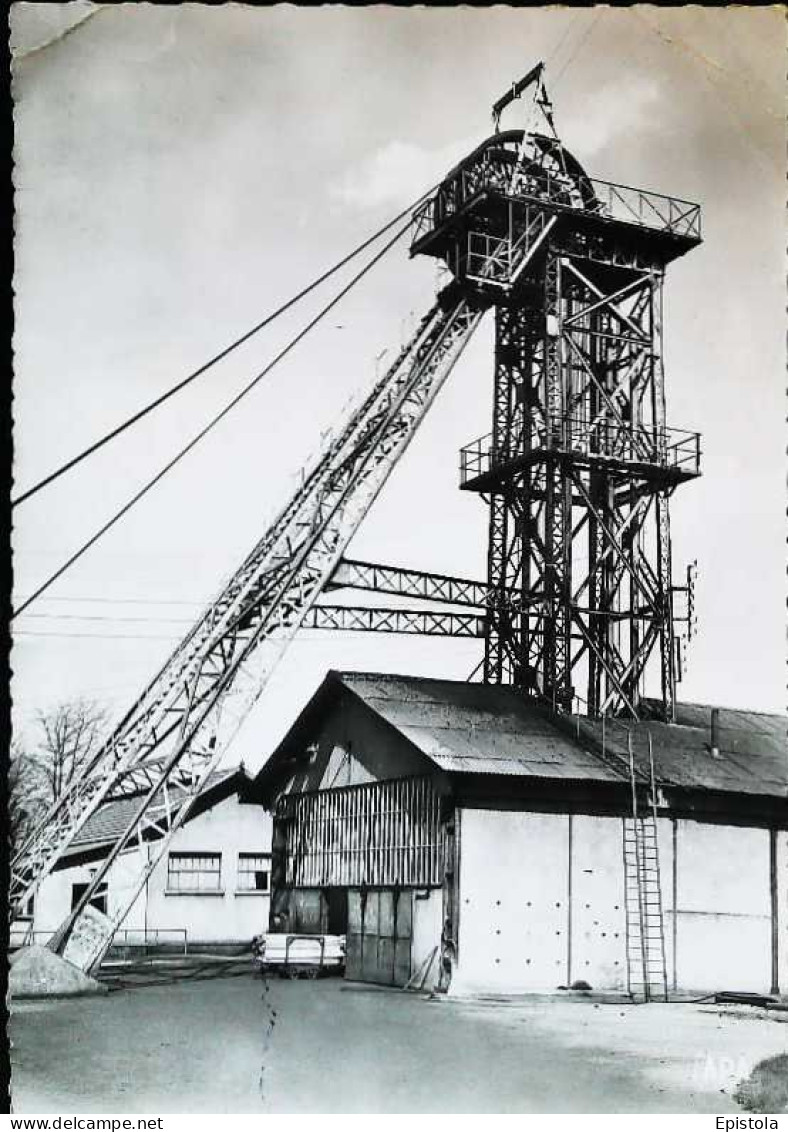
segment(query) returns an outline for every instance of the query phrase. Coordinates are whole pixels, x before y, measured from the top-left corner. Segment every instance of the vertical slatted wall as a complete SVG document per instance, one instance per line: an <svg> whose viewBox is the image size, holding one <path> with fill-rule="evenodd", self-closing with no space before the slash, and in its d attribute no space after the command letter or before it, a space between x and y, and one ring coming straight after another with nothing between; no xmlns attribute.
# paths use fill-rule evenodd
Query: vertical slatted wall
<svg viewBox="0 0 788 1132"><path fill-rule="evenodd" d="M278 801L276 816L285 829L285 887L436 886L443 882L444 836L440 818L440 802L429 778L419 777L380 782L300 794L286 795Z"/></svg>

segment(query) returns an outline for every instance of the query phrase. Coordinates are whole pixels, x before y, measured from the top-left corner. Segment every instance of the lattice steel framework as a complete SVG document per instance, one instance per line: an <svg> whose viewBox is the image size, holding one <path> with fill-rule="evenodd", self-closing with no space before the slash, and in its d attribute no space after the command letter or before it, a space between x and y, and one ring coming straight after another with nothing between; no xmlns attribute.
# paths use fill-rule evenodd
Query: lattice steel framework
<svg viewBox="0 0 788 1132"><path fill-rule="evenodd" d="M563 712L583 703L588 714L623 713L637 718L647 666L657 663L665 716L672 719L677 675L668 500L678 484L699 474L699 436L667 428L662 355L662 289L666 264L700 242L700 209L691 203L590 179L556 139L510 131L490 138L454 170L415 217L413 251L442 257L469 293L482 294L495 309L495 359L492 432L461 451L461 486L481 493L489 504L488 597L484 679L491 683L511 683Z"/></svg>
<svg viewBox="0 0 788 1132"><path fill-rule="evenodd" d="M268 679L286 646L303 626L474 636L485 630L484 679L509 682L565 711L584 687L589 715L620 711L636 716L647 663L658 656L665 715L673 714L675 667L668 499L678 484L699 474L699 437L666 428L662 356L662 283L666 264L700 242L700 209L691 203L589 178L557 139L512 130L489 138L458 166L414 216L413 252L443 258L455 276L396 360L327 445L272 525L94 756L11 861L11 911L21 909L96 809L116 797L135 797L135 811L50 946L84 969L94 967ZM489 569L486 583L343 560L344 550L421 422L486 309L495 307L496 345L492 434L462 450L462 487L482 493L490 508ZM484 608L482 613L319 605L321 593L344 586ZM117 856L137 849L137 868L122 905L106 917L89 904ZM688 576L686 591L691 624L692 588Z"/></svg>
<svg viewBox="0 0 788 1132"><path fill-rule="evenodd" d="M481 312L454 284L445 289L393 364L332 439L261 540L79 776L53 806L11 862L11 912L23 906L85 823L103 802L122 796L137 798L135 812L96 871L82 897L48 945L82 969L94 968L109 947L113 934L164 852L250 709L260 695L282 653L309 616L336 569L347 544L406 447L480 320ZM90 900L119 854L138 849L137 867L123 903L108 916L91 907ZM176 812L171 800L174 787L181 800ZM142 851L146 839L154 848L148 855Z"/></svg>

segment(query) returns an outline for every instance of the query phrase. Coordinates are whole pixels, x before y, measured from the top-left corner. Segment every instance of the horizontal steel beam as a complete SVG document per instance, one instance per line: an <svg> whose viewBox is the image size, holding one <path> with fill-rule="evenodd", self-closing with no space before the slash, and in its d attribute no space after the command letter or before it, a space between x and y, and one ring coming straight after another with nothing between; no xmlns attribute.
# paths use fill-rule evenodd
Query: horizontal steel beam
<svg viewBox="0 0 788 1132"><path fill-rule="evenodd" d="M464 578L349 559L342 559L334 572L326 589L346 588L412 597L454 605L461 605L479 608L486 606L490 587L485 582Z"/></svg>
<svg viewBox="0 0 788 1132"><path fill-rule="evenodd" d="M303 628L408 634L431 636L482 638L484 634L485 620L483 616L473 613L456 613L439 611L324 605L316 605L309 612L302 625Z"/></svg>

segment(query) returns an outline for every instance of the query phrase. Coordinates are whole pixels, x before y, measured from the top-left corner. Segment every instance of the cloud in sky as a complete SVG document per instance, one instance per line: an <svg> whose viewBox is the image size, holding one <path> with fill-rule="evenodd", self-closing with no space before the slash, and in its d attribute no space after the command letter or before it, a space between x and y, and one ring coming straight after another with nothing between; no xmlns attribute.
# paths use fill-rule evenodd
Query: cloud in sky
<svg viewBox="0 0 788 1132"><path fill-rule="evenodd" d="M358 166L347 173L329 189L332 199L355 208L362 207L374 208L384 205L403 206L441 179L459 160L480 142L478 136L469 136L442 147L433 149L395 139L386 143L366 157Z"/></svg>
<svg viewBox="0 0 788 1132"><path fill-rule="evenodd" d="M15 402L16 474L26 486L159 392L314 276L446 173L483 138L491 99L536 56L548 58L569 19L560 8L399 7L100 4L96 16L15 65L16 309ZM784 445L780 432L784 338L783 20L777 9L706 8L652 8L649 28L629 10L605 9L564 70L547 73L560 135L593 175L673 192L704 203L705 244L672 267L666 292L666 348L671 423L704 429L704 477L683 494L671 517L676 564L698 557L702 625L682 697L768 709L784 704L781 629L772 612L784 589L780 550ZM375 355L401 341L400 316L433 300L429 264L409 264L404 253L386 258L336 320L303 346L251 409L215 435L64 581L48 608L59 636L19 636L14 657L16 714L30 718L42 695L63 697L122 682L129 700L162 660L166 642L121 635L73 639L54 602L86 594L125 603L126 599L207 601L288 490L288 478L351 389L372 378ZM355 554L474 576L485 569L485 515L455 484L455 449L489 427L492 342L472 343L361 532ZM257 341L165 411L29 506L16 519L15 583L24 593L56 566L244 381L283 343L292 323ZM454 641L380 638L303 644L292 653L276 689L299 685L305 702L321 674L305 662L318 646L321 664L465 677L473 666ZM72 5L16 4L15 52L40 47L72 20ZM267 721L284 719L274 687L260 704ZM749 574L760 582L743 616L740 579ZM750 165L754 145L769 153L762 174ZM250 723L249 752L271 749ZM525 118L523 102L507 115L507 127ZM701 68L700 54L716 61L711 80Z"/></svg>
<svg viewBox="0 0 788 1132"><path fill-rule="evenodd" d="M663 112L664 102L662 85L652 74L623 82L615 82L596 90L583 109L583 113L563 123L560 119L557 123L559 133L569 148L584 160L595 156L612 144L635 134L641 136L654 128L655 119Z"/></svg>
<svg viewBox="0 0 788 1132"><path fill-rule="evenodd" d="M478 135L469 135L441 147L430 148L397 139L390 140L365 157L355 168L346 173L328 190L333 200L354 208L401 207L439 180L482 140ZM594 156L628 135L643 135L659 113L664 100L661 85L652 75L622 83L616 82L597 90L571 129L569 121L564 131L560 119L557 124L559 132L568 147L585 158ZM542 129L544 124L533 123L531 128Z"/></svg>

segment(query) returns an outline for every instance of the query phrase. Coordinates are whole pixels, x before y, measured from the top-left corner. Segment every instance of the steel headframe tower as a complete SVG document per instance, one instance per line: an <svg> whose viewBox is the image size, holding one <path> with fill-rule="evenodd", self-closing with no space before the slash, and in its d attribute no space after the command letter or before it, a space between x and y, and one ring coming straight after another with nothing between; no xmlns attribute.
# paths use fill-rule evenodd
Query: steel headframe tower
<svg viewBox="0 0 788 1132"><path fill-rule="evenodd" d="M462 288L495 311L495 361L492 432L461 452L461 488L480 493L489 506L488 583L492 596L487 609L484 678L487 683L509 683L563 712L584 701L587 715L623 714L637 719L646 666L658 662L665 718L672 720L678 664L673 609L669 500L677 485L700 475L700 435L667 428L662 351L662 289L666 265L700 243L700 206L676 198L591 179L555 135L497 130L502 104L520 96L522 83L494 107L496 132L447 175L434 196L415 213L412 252L443 258ZM548 107L540 67L533 72Z"/></svg>

